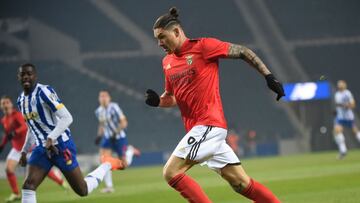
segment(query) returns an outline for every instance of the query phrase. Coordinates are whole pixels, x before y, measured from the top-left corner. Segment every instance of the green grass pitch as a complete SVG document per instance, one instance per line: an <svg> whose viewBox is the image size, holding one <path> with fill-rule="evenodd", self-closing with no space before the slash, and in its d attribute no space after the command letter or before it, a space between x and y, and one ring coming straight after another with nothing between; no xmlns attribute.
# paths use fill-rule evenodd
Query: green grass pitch
<svg viewBox="0 0 360 203"><path fill-rule="evenodd" d="M249 175L266 185L279 197L282 202L297 203L356 203L360 202L360 150L353 150L343 161L335 160L336 152L331 152L310 154L267 158L259 158L243 160L243 165ZM112 194L102 194L97 190L93 192L90 196L83 198L77 196L71 191L67 193L58 186L47 179L39 188L37 192L38 202L43 203L51 202L56 203L94 202L99 203L121 202L128 203L169 203L186 202L174 190L167 186L161 175L162 171L162 166L154 166L156 167L131 168L124 171L119 171L113 172L114 176L114 182L116 191ZM200 183L214 203L224 203L251 202L233 192L226 182L221 179L217 174L205 167L196 166L188 173ZM0 180L0 203L11 192L5 180Z"/></svg>

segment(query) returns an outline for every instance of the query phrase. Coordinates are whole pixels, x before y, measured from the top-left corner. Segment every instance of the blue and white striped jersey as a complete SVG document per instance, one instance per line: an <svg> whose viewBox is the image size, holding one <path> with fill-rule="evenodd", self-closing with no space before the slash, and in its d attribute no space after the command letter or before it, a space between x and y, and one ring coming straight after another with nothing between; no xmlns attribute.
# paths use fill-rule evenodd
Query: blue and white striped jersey
<svg viewBox="0 0 360 203"><path fill-rule="evenodd" d="M111 101L107 107L100 106L96 109L95 114L98 119L99 123L104 126L104 135L107 139L108 138L112 137L113 135L117 130L119 126L120 121L124 116L123 112L117 103L112 102ZM120 133L116 133L116 138L120 138L127 137L123 129Z"/></svg>
<svg viewBox="0 0 360 203"><path fill-rule="evenodd" d="M345 105L350 103L354 98L352 94L349 90L345 89L347 90L341 91L337 91L335 94L335 103ZM340 120L354 120L354 113L352 109L346 108L339 106L337 106L336 109L336 118Z"/></svg>
<svg viewBox="0 0 360 203"><path fill-rule="evenodd" d="M38 83L33 91L29 95L25 95L23 91L17 100L17 105L20 111L23 115L27 124L31 134L35 137L36 145L45 147L47 137L49 134L55 127L59 119L53 114L59 109L64 107L64 105L58 97L54 89L47 85L43 85ZM71 134L69 129L66 129L65 132L60 135L54 143L57 144L69 140Z"/></svg>

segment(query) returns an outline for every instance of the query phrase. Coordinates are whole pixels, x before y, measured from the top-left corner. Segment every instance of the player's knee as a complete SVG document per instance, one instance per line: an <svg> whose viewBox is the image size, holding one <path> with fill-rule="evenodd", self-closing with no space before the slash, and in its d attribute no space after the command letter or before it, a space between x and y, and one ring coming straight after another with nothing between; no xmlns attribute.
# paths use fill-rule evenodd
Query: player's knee
<svg viewBox="0 0 360 203"><path fill-rule="evenodd" d="M84 197L88 195L87 187L80 187L75 189L74 188L75 193L81 197Z"/></svg>
<svg viewBox="0 0 360 203"><path fill-rule="evenodd" d="M11 167L7 166L5 170L6 174L10 174L15 172L15 170Z"/></svg>
<svg viewBox="0 0 360 203"><path fill-rule="evenodd" d="M170 169L166 166L163 168L163 177L168 183L173 177L177 176L176 175L175 171L174 171Z"/></svg>

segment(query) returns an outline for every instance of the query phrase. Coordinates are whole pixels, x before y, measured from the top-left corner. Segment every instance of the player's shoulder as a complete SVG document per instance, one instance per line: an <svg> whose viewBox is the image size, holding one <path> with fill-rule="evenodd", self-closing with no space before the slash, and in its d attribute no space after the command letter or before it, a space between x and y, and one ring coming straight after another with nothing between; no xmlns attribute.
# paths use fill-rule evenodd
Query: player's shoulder
<svg viewBox="0 0 360 203"><path fill-rule="evenodd" d="M108 105L111 105L109 106L117 109L120 108L119 104L115 102L112 102Z"/></svg>
<svg viewBox="0 0 360 203"><path fill-rule="evenodd" d="M49 94L54 91L52 87L50 85L42 84L38 83L37 86L37 87L40 93L41 92L47 94Z"/></svg>

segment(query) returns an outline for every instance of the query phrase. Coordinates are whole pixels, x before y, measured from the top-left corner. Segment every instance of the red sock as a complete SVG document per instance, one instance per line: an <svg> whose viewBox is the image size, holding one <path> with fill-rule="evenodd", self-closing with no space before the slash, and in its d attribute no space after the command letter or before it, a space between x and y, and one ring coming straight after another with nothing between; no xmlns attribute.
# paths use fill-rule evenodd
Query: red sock
<svg viewBox="0 0 360 203"><path fill-rule="evenodd" d="M9 172L5 173L7 174L7 178L13 193L18 195L19 194L19 190L17 186L17 179L15 173Z"/></svg>
<svg viewBox="0 0 360 203"><path fill-rule="evenodd" d="M252 179L251 179L249 184L246 189L242 192L242 195L252 200L256 203L280 203L280 202L272 192L267 188L263 185L259 183Z"/></svg>
<svg viewBox="0 0 360 203"><path fill-rule="evenodd" d="M168 183L169 185L179 192L186 199L191 203L211 203L210 199L206 196L205 192L202 189L192 178L188 176L183 173L184 174L179 174L172 178Z"/></svg>
<svg viewBox="0 0 360 203"><path fill-rule="evenodd" d="M60 176L56 174L54 170L50 170L47 175L49 178L58 184L61 185L63 184L63 180Z"/></svg>

